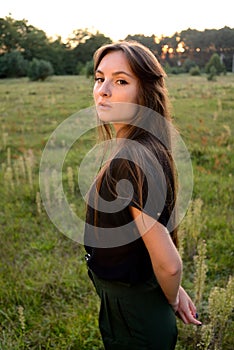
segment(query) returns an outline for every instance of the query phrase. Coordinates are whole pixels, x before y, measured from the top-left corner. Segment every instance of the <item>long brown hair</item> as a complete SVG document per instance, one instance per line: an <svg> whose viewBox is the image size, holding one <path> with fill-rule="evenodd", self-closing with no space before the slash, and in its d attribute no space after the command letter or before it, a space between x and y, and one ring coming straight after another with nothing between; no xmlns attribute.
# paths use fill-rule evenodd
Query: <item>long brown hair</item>
<svg viewBox="0 0 234 350"><path fill-rule="evenodd" d="M102 59L110 52L122 51L125 55L132 71L138 80L139 92L138 104L156 112L166 121L171 122L170 107L168 96L168 92L165 83L165 72L155 56L146 46L134 41L122 41L116 43L105 45L99 48L94 55L94 71L95 73ZM138 126L130 124L125 126L121 129L121 133L124 134L124 138L137 141L144 144L148 148L154 151L159 161L163 157L167 164L167 169L169 163L170 176L165 175L167 183L167 190L169 193L170 203L166 203L171 214L175 206L177 191L175 168L171 153L171 141L170 128L166 128L168 123L157 123L157 128L161 128L158 132L162 134L164 139L163 142L158 140L145 130L141 121ZM110 124L99 122L99 134L102 140L108 140L113 137L112 128ZM135 176L138 184L138 193L141 204L142 202L142 185L143 181L142 177L142 173L138 167L134 170L138 173L134 174L130 165L125 163L129 170L132 176ZM107 183L112 181L108 167L102 172L97 185L100 187L103 176L106 176ZM174 227L170 233L174 244L178 247L177 227ZM136 156L136 164L144 162L144 158L138 151L132 153L133 161ZM151 117L151 124L150 128L155 128L154 122Z"/></svg>

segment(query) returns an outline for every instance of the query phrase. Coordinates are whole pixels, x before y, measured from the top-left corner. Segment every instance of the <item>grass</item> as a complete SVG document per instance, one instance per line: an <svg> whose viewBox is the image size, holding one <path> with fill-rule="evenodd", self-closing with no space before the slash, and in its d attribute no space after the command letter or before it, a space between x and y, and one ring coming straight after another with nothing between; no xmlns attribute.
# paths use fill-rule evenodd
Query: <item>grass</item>
<svg viewBox="0 0 234 350"><path fill-rule="evenodd" d="M87 276L83 247L65 236L50 221L37 195L39 191L38 174L40 159L45 145L53 130L65 119L79 110L92 106L92 82L85 77L55 77L45 82L30 82L26 79L18 79L0 80L0 118L1 122L0 141L0 233L1 237L0 260L0 349L53 349L94 350L103 348L98 328L98 299ZM216 286L224 288L233 272L233 211L234 207L233 180L234 159L233 144L234 74L218 77L216 82L208 82L205 76L191 77L187 75L169 76L167 80L174 120L191 154L193 164L194 176L193 200L202 199L202 207L196 227L198 236L205 240L207 245L207 262L208 269L203 298L203 309L199 312L204 323L208 322L207 305L210 290ZM75 167L93 144L93 134L84 136L80 144L74 145L64 165L64 183L69 199L78 206L77 211L83 212L81 197L75 182L75 193L70 193L66 171L68 166L74 167L74 180L77 176ZM196 247L186 245L184 255L184 284L192 296L194 295L194 268L193 257L196 253ZM231 350L233 345L231 331L232 324L229 319L227 330L229 336L225 336L220 350ZM187 345L182 334L178 343L178 349L193 349L197 346L192 339Z"/></svg>
<svg viewBox="0 0 234 350"><path fill-rule="evenodd" d="M233 97L234 85L233 76L222 76L215 82L207 82L205 77L188 77L182 81L181 77L168 78L169 89L174 109L174 117L185 142L190 152L193 163L194 177L194 198L200 197L204 204L201 218L204 222L201 234L204 239L208 240L208 249L209 261L211 265L210 276L215 284L219 274L217 270L222 269L221 277L227 276L232 273L233 267L233 201L234 197L233 188L233 171L234 167L233 144L233 125L234 101ZM226 262L219 265L220 261ZM226 257L223 261L223 253Z"/></svg>

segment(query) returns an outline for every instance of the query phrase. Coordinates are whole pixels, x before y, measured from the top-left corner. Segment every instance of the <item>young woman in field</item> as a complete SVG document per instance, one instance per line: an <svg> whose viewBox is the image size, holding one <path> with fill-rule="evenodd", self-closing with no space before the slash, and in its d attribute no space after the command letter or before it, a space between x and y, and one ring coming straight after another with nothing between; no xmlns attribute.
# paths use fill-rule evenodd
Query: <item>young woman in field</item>
<svg viewBox="0 0 234 350"><path fill-rule="evenodd" d="M196 308L188 295L181 286L182 262L177 250L176 199L177 190L175 168L171 153L170 117L168 108L167 93L164 80L164 71L155 57L146 47L134 42L119 42L99 48L94 55L95 84L93 92L97 113L104 139L111 139L114 131L116 140L113 152L105 162L90 189L87 210L85 237L86 257L89 275L101 299L99 325L105 349L128 350L171 350L175 348L177 338L176 315L182 319L184 323L198 325L202 324L196 319Z"/></svg>

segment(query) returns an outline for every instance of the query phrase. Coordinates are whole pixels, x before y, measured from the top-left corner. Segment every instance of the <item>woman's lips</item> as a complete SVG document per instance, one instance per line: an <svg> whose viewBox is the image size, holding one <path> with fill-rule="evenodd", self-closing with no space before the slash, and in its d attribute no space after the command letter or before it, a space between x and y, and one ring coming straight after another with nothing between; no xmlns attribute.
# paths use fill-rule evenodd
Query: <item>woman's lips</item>
<svg viewBox="0 0 234 350"><path fill-rule="evenodd" d="M97 106L98 110L108 110L112 108L110 104L104 103L99 103Z"/></svg>

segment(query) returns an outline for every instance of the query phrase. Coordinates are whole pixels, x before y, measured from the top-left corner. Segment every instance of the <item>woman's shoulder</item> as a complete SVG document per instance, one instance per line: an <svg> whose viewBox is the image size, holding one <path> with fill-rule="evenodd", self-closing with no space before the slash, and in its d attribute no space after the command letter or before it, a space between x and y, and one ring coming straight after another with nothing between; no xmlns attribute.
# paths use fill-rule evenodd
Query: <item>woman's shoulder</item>
<svg viewBox="0 0 234 350"><path fill-rule="evenodd" d="M109 169L111 176L121 175L126 178L137 173L139 176L139 172L142 172L143 174L150 173L154 172L157 164L156 158L154 152L154 150L149 147L143 142L136 141L131 139L129 143L128 141L112 158L110 162Z"/></svg>

